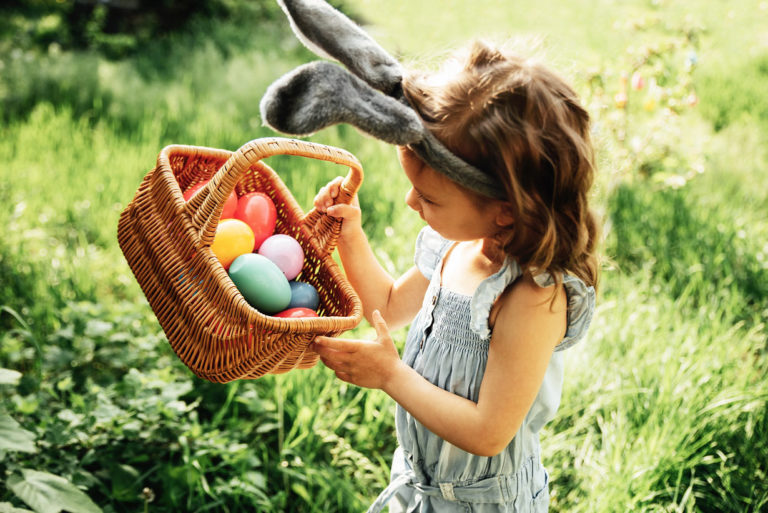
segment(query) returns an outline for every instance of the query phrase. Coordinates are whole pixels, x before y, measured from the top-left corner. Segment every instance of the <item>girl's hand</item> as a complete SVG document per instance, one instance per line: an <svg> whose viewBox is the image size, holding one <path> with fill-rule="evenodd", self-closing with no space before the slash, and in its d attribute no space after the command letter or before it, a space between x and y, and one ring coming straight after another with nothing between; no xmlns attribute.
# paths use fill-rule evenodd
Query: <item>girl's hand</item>
<svg viewBox="0 0 768 513"><path fill-rule="evenodd" d="M322 213L326 213L330 216L343 219L340 237L344 237L362 231L361 222L361 211L357 195L354 196L350 204L335 204L340 192L341 184L345 178L337 177L321 189L314 199L314 205L317 210Z"/></svg>
<svg viewBox="0 0 768 513"><path fill-rule="evenodd" d="M377 339L372 341L321 337L316 337L313 344L313 349L320 355L321 359L326 366L335 371L336 376L344 381L361 387L379 389L385 388L402 363L397 350L389 334L387 325L379 311L375 310L372 315L373 323L377 333Z"/></svg>

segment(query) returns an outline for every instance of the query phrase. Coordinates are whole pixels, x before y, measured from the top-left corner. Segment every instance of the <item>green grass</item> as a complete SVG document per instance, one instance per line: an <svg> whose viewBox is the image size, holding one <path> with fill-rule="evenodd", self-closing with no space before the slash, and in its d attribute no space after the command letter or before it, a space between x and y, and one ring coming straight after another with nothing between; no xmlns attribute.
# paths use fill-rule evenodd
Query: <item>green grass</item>
<svg viewBox="0 0 768 513"><path fill-rule="evenodd" d="M205 34L173 36L133 58L115 63L92 53L2 56L0 139L0 367L21 371L19 382L0 373L0 420L11 417L35 440L36 453L0 449L0 502L26 507L8 487L8 477L28 468L61 476L84 491L105 511L361 511L387 483L394 438L393 402L382 393L343 385L324 367L220 386L195 379L170 350L116 243L117 218L164 144L179 143L234 149L250 139L274 134L261 126L257 102L272 79L311 57L283 29L264 25L247 41L242 29L213 24ZM439 16L430 2L390 2L386 8L372 1L359 2L359 15L379 22L371 29L386 47L410 60L429 60L441 49L482 31L505 36L515 31L544 36L549 53L579 78L579 68L599 66L612 81L621 70L624 48L636 43L619 27L638 14L680 21L688 13L707 26L700 43L700 65L693 77L701 105L678 120L688 135L702 136L704 171L679 190L614 172L620 153L599 136L601 169L594 200L606 219L604 250L607 258L595 320L587 341L570 350L560 415L542 433L545 462L552 475L552 511L601 513L630 511L755 512L768 510L768 382L768 220L768 163L763 70L768 50L759 30L768 15L755 0L733 12L741 30L729 32L729 6L713 1L693 10L693 2L551 2L526 6L488 0L477 4L454 2ZM365 226L382 262L394 274L411 266L413 239L422 222L402 204L408 183L397 165L393 148L338 126L309 139L349 149L362 161L366 174L361 194ZM306 210L320 185L344 170L333 165L283 157L269 160ZM666 171L677 172L673 160L660 160ZM615 113L592 112L599 124ZM155 494L151 503L141 497L145 486ZM360 326L353 335L370 336L370 327ZM402 345L405 330L394 334Z"/></svg>
<svg viewBox="0 0 768 513"><path fill-rule="evenodd" d="M765 372L765 324L734 325L717 305L694 309L684 300L671 300L660 287L650 288L645 284L654 278L641 276L615 277L607 282L606 298L600 307L590 341L598 342L583 349L570 360L569 382L560 417L548 430L550 464L553 468L555 503L558 511L762 511L768 504L765 486L765 465L757 463L766 455L766 390L762 384ZM606 366L605 362L630 361L634 365Z"/></svg>

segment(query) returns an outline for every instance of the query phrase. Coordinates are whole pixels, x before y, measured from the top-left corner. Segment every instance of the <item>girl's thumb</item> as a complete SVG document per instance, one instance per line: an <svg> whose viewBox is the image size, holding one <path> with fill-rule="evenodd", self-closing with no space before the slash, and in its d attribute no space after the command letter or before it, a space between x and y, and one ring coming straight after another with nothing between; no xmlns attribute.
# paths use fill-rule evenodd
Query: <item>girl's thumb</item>
<svg viewBox="0 0 768 513"><path fill-rule="evenodd" d="M388 327L383 317L378 309L373 311L372 316L374 327L376 331L378 336L388 336Z"/></svg>

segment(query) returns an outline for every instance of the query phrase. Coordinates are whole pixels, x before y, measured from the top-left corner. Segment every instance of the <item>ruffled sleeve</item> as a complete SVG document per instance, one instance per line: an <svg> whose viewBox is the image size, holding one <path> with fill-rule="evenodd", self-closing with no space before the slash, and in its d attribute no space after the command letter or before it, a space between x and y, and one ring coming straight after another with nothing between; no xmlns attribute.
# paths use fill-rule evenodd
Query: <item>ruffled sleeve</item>
<svg viewBox="0 0 768 513"><path fill-rule="evenodd" d="M565 275L563 281L568 301L566 334L562 341L555 347L555 351L561 351L573 345L582 339L586 333L591 322L595 306L595 291L593 287L587 285L579 278L569 275ZM504 266L495 274L485 279L480 285L473 296L471 304L471 329L483 339L490 338L491 332L488 323L491 308L503 291L523 273L516 261L508 259ZM537 284L542 287L554 285L554 278L548 273L543 273L533 277Z"/></svg>
<svg viewBox="0 0 768 513"><path fill-rule="evenodd" d="M432 279L434 272L438 265L443 255L450 245L451 242L441 236L429 226L425 226L419 233L415 245L415 255L414 260L416 266L419 270L428 280Z"/></svg>
<svg viewBox="0 0 768 513"><path fill-rule="evenodd" d="M580 279L571 275L564 275L563 280L568 302L567 313L567 325L566 334L562 341L555 347L555 351L562 351L579 342L586 334L592 319L595 307L595 290L593 286L588 286ZM548 272L533 277L537 284L542 287L554 285L554 280Z"/></svg>
<svg viewBox="0 0 768 513"><path fill-rule="evenodd" d="M471 301L471 316L470 327L477 335L483 339L488 339L491 333L490 328L488 323L491 309L495 302L508 285L517 279L522 273L521 268L515 260L508 258L501 269L481 282L474 294Z"/></svg>

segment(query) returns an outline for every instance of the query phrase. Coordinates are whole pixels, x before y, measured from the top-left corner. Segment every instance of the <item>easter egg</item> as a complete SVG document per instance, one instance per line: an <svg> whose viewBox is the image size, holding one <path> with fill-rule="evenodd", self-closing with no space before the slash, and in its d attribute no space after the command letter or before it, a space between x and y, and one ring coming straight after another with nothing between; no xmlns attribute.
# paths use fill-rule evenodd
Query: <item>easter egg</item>
<svg viewBox="0 0 768 513"><path fill-rule="evenodd" d="M246 253L235 259L229 269L229 276L248 303L259 311L270 315L285 310L290 301L291 293L290 286L282 271L274 263L264 256L254 253Z"/></svg>
<svg viewBox="0 0 768 513"><path fill-rule="evenodd" d="M234 217L243 221L248 224L253 231L255 238L254 251L258 249L264 240L273 235L276 226L277 214L276 208L273 202L268 195L260 192L251 192L240 197L237 202L237 207L234 213Z"/></svg>
<svg viewBox="0 0 768 513"><path fill-rule="evenodd" d="M223 205L222 210L221 219L233 218L238 204L238 198L234 191L233 191ZM210 180L205 180L187 189L183 194L185 201L189 201L195 193L208 183Z"/></svg>
<svg viewBox="0 0 768 513"><path fill-rule="evenodd" d="M280 312L274 315L274 317L287 318L297 318L318 317L317 313L313 310L308 308L298 307L296 308L290 308Z"/></svg>
<svg viewBox="0 0 768 513"><path fill-rule="evenodd" d="M297 240L289 235L281 234L276 234L266 239L259 248L258 253L273 261L281 269L288 280L293 280L300 272L303 266L304 256L304 252Z"/></svg>
<svg viewBox="0 0 768 513"><path fill-rule="evenodd" d="M290 281L291 293L291 300L287 308L293 308L302 307L317 310L320 300L318 292L311 284L297 281Z"/></svg>
<svg viewBox="0 0 768 513"><path fill-rule="evenodd" d="M219 222L213 242L210 247L211 251L215 254L225 269L229 268L231 263L239 256L245 253L251 253L253 246L254 236L252 231L248 225L242 221L235 219L224 219Z"/></svg>

